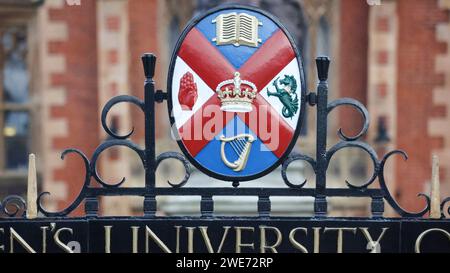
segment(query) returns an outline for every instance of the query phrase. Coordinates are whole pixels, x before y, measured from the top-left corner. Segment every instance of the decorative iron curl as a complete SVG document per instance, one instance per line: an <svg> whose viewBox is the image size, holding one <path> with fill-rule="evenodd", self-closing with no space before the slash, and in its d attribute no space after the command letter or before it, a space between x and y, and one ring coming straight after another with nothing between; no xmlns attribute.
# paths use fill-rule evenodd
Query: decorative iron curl
<svg viewBox="0 0 450 273"><path fill-rule="evenodd" d="M9 217L25 217L26 213L26 203L24 199L20 196L16 195L10 195L5 198L0 204L0 209L2 213ZM13 209L10 208L13 207Z"/></svg>
<svg viewBox="0 0 450 273"><path fill-rule="evenodd" d="M185 185L188 181L190 177L191 173L191 169L190 165L188 161L184 156L179 153L175 152L164 152L157 157L156 162L155 171L156 171L161 162L167 159L175 159L181 162L183 165L185 169L185 175L181 182L180 182L176 184L172 183L168 180L167 182L171 187L176 188L180 188Z"/></svg>
<svg viewBox="0 0 450 273"><path fill-rule="evenodd" d="M92 175L97 182L106 188L115 188L119 187L127 180L124 176L121 181L114 183L110 183L106 182L102 179L98 173L97 166L97 162L99 157L102 152L112 147L119 146L124 146L129 148L137 153L141 160L144 167L146 166L145 159L145 154L144 150L140 149L140 147L132 142L127 140L123 140L113 139L114 140L109 140L103 143L97 147L93 154L92 159L90 163L90 168Z"/></svg>
<svg viewBox="0 0 450 273"><path fill-rule="evenodd" d="M332 147L326 154L327 158L327 169L333 155L340 150L346 148L352 147L361 149L368 153L372 161L373 165L373 171L372 175L369 180L367 180L362 186L357 186L351 183L347 180L344 180L349 188L357 190L361 190L363 191L376 180L378 172L379 172L380 166L377 155L375 151L371 146L364 142L356 141L341 141Z"/></svg>
<svg viewBox="0 0 450 273"><path fill-rule="evenodd" d="M38 210L42 213L47 217L57 217L66 216L78 207L84 199L90 182L91 172L89 163L89 159L85 156L83 152L82 152L77 149L65 149L61 155L61 159L64 160L65 156L71 153L78 154L83 160L85 168L85 179L82 187L79 194L76 198L69 206L62 210L57 212L50 212L44 209L42 204L42 200L45 195L50 195L50 192L43 192L38 196L37 200L37 204Z"/></svg>
<svg viewBox="0 0 450 273"><path fill-rule="evenodd" d="M448 197L444 199L440 205L441 215L441 219L445 219L446 218L445 209L445 204L449 202L450 204L450 197ZM447 209L447 215L450 215L450 205Z"/></svg>
<svg viewBox="0 0 450 273"><path fill-rule="evenodd" d="M281 172L284 183L291 188L298 189L299 189L303 188L306 184L307 183L307 179L306 179L300 184L294 184L290 182L287 176L287 169L292 162L299 160L305 161L310 164L313 169L314 173L316 173L316 161L312 158L306 155L300 154L292 154L283 162Z"/></svg>
<svg viewBox="0 0 450 273"><path fill-rule="evenodd" d="M113 132L108 126L106 121L107 117L108 114L112 107L119 103L126 102L131 103L137 106L144 112L145 105L144 102L133 96L125 95L122 95L114 97L107 102L102 111L101 119L101 123L104 130L112 137L116 139L126 139L131 136L134 132L134 126L132 129L128 134L123 135L119 135Z"/></svg>
<svg viewBox="0 0 450 273"><path fill-rule="evenodd" d="M381 161L379 174L378 176L381 190L384 192L384 197L391 207L402 217L415 218L419 217L423 217L426 213L430 211L431 203L430 197L426 194L420 193L416 196L425 198L426 204L427 204L425 208L419 212L415 213L409 212L403 209L395 200L392 196L386 184L384 174L384 170L385 164L390 157L395 154L401 154L405 161L408 159L406 152L399 150L395 150L386 154Z"/></svg>
<svg viewBox="0 0 450 273"><path fill-rule="evenodd" d="M344 141L353 141L357 140L362 136L367 133L370 123L370 118L369 113L364 105L362 104L358 101L354 99L348 98L342 98L331 102L328 104L327 109L328 114L337 107L345 105L351 106L357 109L361 114L364 120L363 128L361 129L359 133L354 136L348 136L344 134L342 128L339 128L338 132L338 136Z"/></svg>

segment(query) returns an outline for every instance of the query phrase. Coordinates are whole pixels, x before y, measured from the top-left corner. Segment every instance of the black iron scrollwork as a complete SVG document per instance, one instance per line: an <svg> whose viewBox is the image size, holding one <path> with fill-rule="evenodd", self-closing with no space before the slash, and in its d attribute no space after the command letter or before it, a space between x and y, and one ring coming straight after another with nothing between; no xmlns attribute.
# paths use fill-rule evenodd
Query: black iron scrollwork
<svg viewBox="0 0 450 273"><path fill-rule="evenodd" d="M7 217L25 217L26 213L26 203L24 199L20 196L16 195L6 196L5 198L0 204L0 218L3 214Z"/></svg>
<svg viewBox="0 0 450 273"><path fill-rule="evenodd" d="M175 184L171 183L168 179L167 183L172 187L175 188L179 188L185 185L188 181L190 177L191 173L191 169L190 165L188 161L184 156L179 153L173 152L166 152L159 155L156 160L156 169L157 169L161 162L168 159L174 159L179 161L182 163L185 170L185 175L181 182Z"/></svg>
<svg viewBox="0 0 450 273"><path fill-rule="evenodd" d="M306 179L300 184L294 184L290 182L287 176L287 169L290 164L295 161L304 161L308 163L312 168L315 173L316 171L316 163L314 159L306 155L300 154L292 154L283 162L281 172L283 180L287 186L291 187L289 188L299 189L303 188L306 184L307 183L307 179Z"/></svg>
<svg viewBox="0 0 450 273"><path fill-rule="evenodd" d="M446 218L446 215L450 216L450 204L447 208L447 210L445 210L445 205L448 203L450 203L450 197L448 197L444 199L440 205L441 214L441 218L443 219Z"/></svg>
<svg viewBox="0 0 450 273"><path fill-rule="evenodd" d="M340 150L347 148L352 148L350 147L358 148L368 153L372 161L374 170L370 179L360 186L355 185L346 180L345 182L349 188L359 190L364 190L376 180L379 169L379 163L377 159L377 155L375 151L371 146L366 143L358 141L342 141L333 146L327 153L327 161L329 165L333 155Z"/></svg>
<svg viewBox="0 0 450 273"><path fill-rule="evenodd" d="M318 199L317 186L316 184L316 203L315 207L316 215L323 215L324 210L326 210L326 203L325 196L336 196L328 192L326 188L326 171L331 160L334 154L340 150L347 148L357 148L363 150L369 155L373 165L373 172L370 178L361 185L356 185L346 180L346 183L349 189L338 189L339 196L361 196L361 194L372 198L372 207L377 209L374 212L374 216L381 216L384 210L382 204L380 207L380 200L385 199L392 208L402 217L423 217L430 209L430 197L422 193L417 195L426 199L426 207L421 211L414 213L404 210L395 200L392 196L386 184L384 173L387 159L394 154L401 154L407 159L406 153L399 150L392 151L385 155L381 161L378 158L376 151L368 144L359 140L362 136L366 134L370 125L370 118L367 109L359 102L353 99L347 98L338 99L329 103L327 101L327 96L328 90L327 79L329 63L329 59L325 57L316 58L319 80L317 95L314 96L317 108L317 142L318 142L316 154L317 156L316 160L320 159L322 163L314 169L316 173L316 182L322 189ZM342 140L333 146L328 150L326 149L327 129L327 116L336 108L344 105L352 107L359 111L363 119L363 125L359 132L353 136L346 135L341 128L338 131L338 136ZM379 184L379 190L367 188L374 183L378 178ZM326 112L324 106L326 104Z"/></svg>
<svg viewBox="0 0 450 273"><path fill-rule="evenodd" d="M425 194L421 193L418 194L418 197L424 197L426 202L426 207L419 212L415 213L412 213L405 210L396 202L389 190L386 183L384 175L384 171L385 165L388 159L393 155L398 154L403 156L404 160L407 160L408 158L407 154L403 151L399 150L395 150L386 154L383 158L380 163L379 180L380 186L383 192L384 197L389 204L400 216L405 217L421 217L430 211L430 197Z"/></svg>
<svg viewBox="0 0 450 273"><path fill-rule="evenodd" d="M76 209L82 202L85 198L88 188L90 181L91 174L91 170L89 160L84 154L84 153L76 149L67 149L61 154L61 159L64 160L65 156L72 153L79 155L82 159L85 167L85 175L84 182L79 194L73 202L69 206L64 209L60 211L54 212L47 211L43 206L43 200L44 196L51 195L49 192L43 192L38 196L37 203L38 210L44 215L48 217L59 217L66 216Z"/></svg>
<svg viewBox="0 0 450 273"><path fill-rule="evenodd" d="M156 58L153 54L145 54L142 58L146 78L145 85L145 99L144 101L132 96L124 95L115 97L108 101L102 110L101 119L101 123L104 130L111 137L96 148L90 160L85 154L76 149L69 149L63 152L61 158L63 159L67 154L74 153L81 157L84 163L85 169L85 174L84 181L79 194L73 202L67 207L61 211L53 212L47 211L43 205L43 200L45 196L50 195L47 191L40 194L37 201L38 211L48 217L60 217L67 216L85 201L85 211L88 216L97 216L98 208L98 196L127 195L137 195L145 197L144 204L145 215L153 216L156 210L155 187L155 172L160 163L164 160L169 159L175 159L183 163L185 170L185 176L180 183L174 184L169 181L167 182L174 188L179 188L186 184L191 174L190 166L186 158L179 153L169 152L164 153L156 157L155 152L154 131L155 133L154 114L154 102L162 102L161 98L168 98L155 91L153 77ZM134 151L139 157L146 173L145 178L145 186L140 188L129 188L123 187L126 180L125 176L119 181L113 182L104 180L98 172L97 163L101 155L104 151L114 147L125 147ZM145 135L145 148L142 148L128 139L134 132L134 126L128 134L120 135L107 125L107 117L110 110L119 103L130 103L140 108L145 115L146 122ZM98 183L98 187L91 186L91 179Z"/></svg>
<svg viewBox="0 0 450 273"><path fill-rule="evenodd" d="M97 169L97 162L102 152L108 149L113 147L117 147L121 146L126 147L136 152L140 158L143 164L145 165L144 152L139 146L128 140L114 139L115 140L110 140L103 143L97 147L95 151L90 164L90 168L92 173L93 178L101 185L106 188L113 187L119 187L125 182L126 178L122 178L121 181L114 183L109 183L103 180L100 176Z"/></svg>
<svg viewBox="0 0 450 273"><path fill-rule="evenodd" d="M78 196L68 207L61 211L55 212L50 212L44 209L42 203L44 197L50 193L44 192L38 197L38 210L45 216L57 217L66 216L72 212L85 200L85 215L96 217L98 212L98 196L110 196L131 195L144 197L144 215L148 217L156 216L156 195L194 195L201 196L201 211L202 217L212 217L214 205L213 196L233 195L238 196L258 196L258 210L260 217L269 217L271 207L270 196L311 196L315 198L314 210L316 218L326 216L327 212L327 197L339 196L372 198L372 207L373 217L382 217L384 211L383 198L401 217L421 217L430 211L430 197L424 194L418 194L426 200L426 207L418 212L409 212L403 209L394 199L387 186L384 173L387 160L393 155L398 154L407 159L406 153L400 150L390 151L379 161L376 151L368 144L360 140L367 132L370 124L370 118L367 109L359 102L353 99L345 98L336 100L328 103L328 70L330 62L327 57L319 57L316 61L318 72L319 82L316 93L307 94L311 105L317 108L317 119L316 154L315 158L303 154L293 153L282 162L281 171L282 178L287 187L281 188L265 188L261 187L253 188L238 188L239 182L234 180L233 187L229 188L210 187L206 188L196 187L185 187L191 176L191 167L188 161L182 154L175 152L164 152L156 157L155 150L155 104L167 100L167 94L160 91L155 91L153 77L155 70L156 57L152 54L145 54L142 58L145 75L145 97L144 102L132 96L119 96L108 101L102 111L101 118L102 127L111 138L98 146L90 160L81 151L74 149L69 149L63 152L62 159L67 155L72 153L80 156L84 163L86 173L82 187ZM113 147L125 147L134 151L140 158L145 171L145 186L136 188L130 188L124 187L125 177L119 181L113 182L103 180L97 170L97 162L102 152ZM345 180L347 187L341 188L327 188L326 181L326 173L334 154L345 148L356 148L362 150L368 154L373 164L373 172L368 180L358 185ZM128 139L134 132L134 127L126 134L120 135L107 125L107 117L110 110L118 103L130 103L138 107L145 113L145 147L140 147ZM340 141L327 150L327 123L328 115L339 106L350 106L359 111L363 119L363 125L359 132L353 136L349 136L340 128L337 132ZM157 187L155 175L157 169L163 161L168 159L176 160L182 163L185 170L185 174L182 180L177 183L167 181L170 187ZM315 188L306 188L307 180L297 184L290 181L287 175L287 169L293 161L303 161L309 164L314 172L316 179ZM0 208L6 215L13 216L18 214L19 210L6 210L6 205L14 200L20 205L25 206L25 202L19 197L12 198L3 200ZM446 217L444 211L446 204L450 201L450 197L443 200L441 205L442 217ZM379 188L372 187L378 179ZM96 187L91 184L91 180L97 183ZM447 214L450 214L450 208L447 208Z"/></svg>
<svg viewBox="0 0 450 273"><path fill-rule="evenodd" d="M123 103L128 103L126 102L133 104L137 106L144 112L144 106L145 108L144 102L137 98L132 96L126 95L122 95L113 98L108 101L104 107L102 111L101 119L101 123L104 130L112 137L116 139L126 139L130 137L133 133L134 131L134 126L132 129L129 133L121 136L112 131L107 124L107 116L109 112L116 104Z"/></svg>
<svg viewBox="0 0 450 273"><path fill-rule="evenodd" d="M342 98L334 101L328 104L327 110L328 114L337 107L347 105L355 108L360 112L362 116L364 121L363 126L359 133L354 136L348 136L344 134L342 128L339 128L338 133L338 135L342 140L347 141L353 141L357 140L367 133L367 132L369 128L369 114L366 108L359 102L353 99L349 98Z"/></svg>

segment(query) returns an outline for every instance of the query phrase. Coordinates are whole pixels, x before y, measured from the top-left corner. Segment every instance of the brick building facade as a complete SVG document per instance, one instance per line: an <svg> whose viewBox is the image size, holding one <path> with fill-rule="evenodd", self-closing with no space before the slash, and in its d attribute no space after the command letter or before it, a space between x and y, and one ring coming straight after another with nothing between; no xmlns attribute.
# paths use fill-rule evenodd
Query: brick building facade
<svg viewBox="0 0 450 273"><path fill-rule="evenodd" d="M435 152L441 159L442 196L450 194L450 0L384 0L376 1L354 0L279 0L275 1L253 0L240 2L258 5L276 14L294 35L304 57L309 90L315 86L314 57L320 54L330 55L333 61L330 75L332 91L330 97L353 97L367 106L371 116L371 128L366 140L379 148L380 153L389 149L399 148L408 152L409 159L406 164L402 159L394 160L388 171L389 186L406 209L417 210L423 205L415 199L416 193L429 191L431 156ZM63 161L59 160L61 151L68 147L76 147L90 156L98 144L107 137L99 121L101 109L108 99L119 94L129 94L142 98L143 74L139 58L143 52L154 52L158 57L156 81L158 89L165 89L166 73L173 46L184 25L197 12L227 1L177 0L74 0L16 1L0 0L0 36L19 25L26 29L27 53L26 59L29 78L30 124L28 152L37 153L41 188L52 193L46 205L54 209L63 207L76 197L83 180L83 166L80 160L70 156ZM143 170L137 166L137 157L122 148L103 153L99 165L105 181L116 182L126 175L128 186L142 184ZM143 144L143 114L129 105L118 105L110 114L109 122L119 132L125 133L134 127L133 141ZM343 185L343 180L350 176L365 178L371 170L362 154L351 151L342 155L331 172L331 183ZM166 103L157 106L157 125L158 151L176 149L176 143L171 140ZM336 129L342 127L347 134L358 131L362 119L354 112L344 108L331 122L330 138L336 140ZM102 202L103 211L116 214L129 214L142 204L139 200L111 198ZM311 153L314 139L314 116L310 113L306 127L298 143L298 149ZM20 184L20 170L0 170L6 181L15 172ZM0 55L0 68L6 64L7 53Z"/></svg>

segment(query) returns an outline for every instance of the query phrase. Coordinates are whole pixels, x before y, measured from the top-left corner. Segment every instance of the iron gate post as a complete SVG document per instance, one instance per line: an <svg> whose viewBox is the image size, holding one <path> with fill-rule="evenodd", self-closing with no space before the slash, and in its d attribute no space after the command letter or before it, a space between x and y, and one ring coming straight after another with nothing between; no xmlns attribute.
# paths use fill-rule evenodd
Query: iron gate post
<svg viewBox="0 0 450 273"><path fill-rule="evenodd" d="M330 61L328 57L317 57L316 62L317 70L319 81L317 88L317 115L316 120L317 124L316 131L317 129L316 155L317 166L316 181L316 186L314 206L315 217L322 217L326 216L327 212L326 185L326 175L328 162L326 148L327 150L327 118L328 112L327 108L328 102L328 85L327 81L328 77L328 72Z"/></svg>
<svg viewBox="0 0 450 273"><path fill-rule="evenodd" d="M156 60L156 55L149 53L147 53L142 56L142 61L145 75L144 92L144 99L145 107L144 105L145 125L145 185L146 193L144 197L144 216L155 216L157 204L156 203L156 199L154 191L155 187L156 155L155 146L155 84L154 79Z"/></svg>

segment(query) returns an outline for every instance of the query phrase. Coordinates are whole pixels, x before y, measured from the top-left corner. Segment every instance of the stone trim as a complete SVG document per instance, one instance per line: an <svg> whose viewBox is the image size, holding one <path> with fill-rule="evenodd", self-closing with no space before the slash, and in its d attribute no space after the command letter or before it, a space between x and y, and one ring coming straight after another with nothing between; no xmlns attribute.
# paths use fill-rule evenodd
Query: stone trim
<svg viewBox="0 0 450 273"><path fill-rule="evenodd" d="M397 86L397 54L398 32L398 24L397 5L396 1L387 1L380 5L371 6L369 13L369 22L368 83L368 109L371 119L371 124L368 135L370 141L374 141L377 136L378 125L380 119L384 120L388 133L390 139L389 143L380 145L377 152L383 154L387 151L396 147L397 117L397 96L396 92ZM385 174L387 181L394 181L395 171L395 161L391 160L389 169ZM395 185L391 185L391 190L395 193ZM388 215L392 212L387 208L386 213Z"/></svg>
<svg viewBox="0 0 450 273"><path fill-rule="evenodd" d="M434 88L432 92L433 108L439 108L443 109L442 113L438 115L433 115L428 122L428 132L430 136L442 140L439 145L430 151L430 159L433 153L435 154L440 158L441 180L449 181L450 175L450 69L450 18L449 21L440 23L436 25L436 39L437 41L445 44L447 49L445 53L437 54L435 58L435 71L438 75L442 75L443 81L441 85ZM438 4L440 8L449 12L450 12L450 0L439 0ZM450 193L450 192L442 192L443 195Z"/></svg>
<svg viewBox="0 0 450 273"><path fill-rule="evenodd" d="M128 33L129 29L128 8L128 1L124 0L101 0L97 2L97 7L98 67L98 80L99 112L113 96L129 94L129 54ZM123 177L127 177L126 186L131 186L135 184L131 178L131 160L134 155L128 149L122 148L112 148L104 153L98 165L102 173L102 178L106 181L116 182ZM109 121L113 120L117 127L119 134L126 134L133 126L131 119L130 104L122 103L115 106L111 111L109 115ZM110 197L101 199L102 214L107 215L112 212L116 215L128 215L132 214L131 205L132 199L128 198L114 197ZM100 125L99 130L101 139L105 139L108 136Z"/></svg>
<svg viewBox="0 0 450 273"><path fill-rule="evenodd" d="M67 198L68 188L65 181L56 181L54 177L56 171L65 167L64 161L56 159L60 158L60 151L54 148L53 144L55 139L68 136L68 121L62 117L55 118L52 114L52 108L66 104L67 92L65 87L53 79L62 77L66 72L66 60L64 54L60 53L55 53L50 50L53 43L66 42L68 38L68 26L64 21L52 19L50 15L52 10L59 10L64 8L64 0L47 0L38 12L41 40L40 50L41 60L42 94L46 99L42 101L42 119L41 124L43 128L42 132L43 152L42 158L43 166L43 190L54 193L45 206L51 210L58 208L58 202L63 201Z"/></svg>

